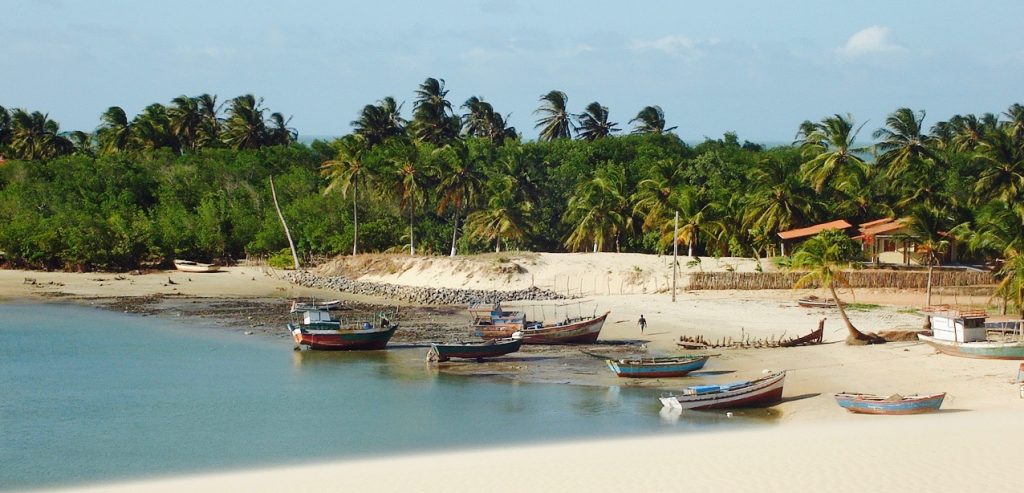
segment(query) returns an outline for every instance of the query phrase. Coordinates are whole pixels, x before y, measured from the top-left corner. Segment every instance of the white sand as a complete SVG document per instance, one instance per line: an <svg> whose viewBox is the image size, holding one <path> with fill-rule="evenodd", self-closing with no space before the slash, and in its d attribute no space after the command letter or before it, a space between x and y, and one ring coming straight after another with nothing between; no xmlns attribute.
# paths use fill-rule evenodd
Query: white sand
<svg viewBox="0 0 1024 493"><path fill-rule="evenodd" d="M239 491L442 490L604 490L621 487L636 490L709 488L713 490L810 491L980 490L1020 491L1013 472L1020 460L1018 446L1024 435L1023 404L1015 381L1019 362L963 359L938 354L916 341L858 348L844 345L845 331L835 311L802 309L793 302L803 293L792 291L682 291L675 304L648 279L645 292L642 272L657 280L671 267L667 257L635 254L529 254L497 259L514 261L524 269L502 273L494 255L454 259L439 257L411 260L393 256L370 256L345 260L350 266L334 270L363 269L362 278L413 285L509 289L530 286L530 279L564 279L583 279L583 285L620 282L625 289L583 290L587 301L582 310L612 310L601 339L642 339L654 352L678 352L675 342L681 334L720 338L798 336L814 330L820 317L827 317L825 345L811 347L764 350L723 350L708 363L707 370L736 370L707 380L734 380L759 374L764 368L789 369L779 425L757 430L520 447L476 452L458 452L155 481L112 487L114 491ZM298 288L254 268L230 268L219 274L158 273L136 276L0 271L0 298L44 298L49 291L80 296L102 296L177 293L195 296L269 297L314 296L320 298L345 297L328 291ZM840 391L888 393L948 392L943 414L903 417L856 416L839 409L829 394ZM923 293L857 290L854 300L884 306L849 312L856 326L869 331L921 325L922 319L908 311L923 302ZM575 302L532 303L527 309L554 317L557 310L579 310ZM753 270L753 261L735 260L713 268ZM650 324L641 337L636 321L642 313ZM705 259L701 267L708 270L715 259ZM36 280L36 285L22 284L25 276ZM459 478L454 486L443 478Z"/></svg>

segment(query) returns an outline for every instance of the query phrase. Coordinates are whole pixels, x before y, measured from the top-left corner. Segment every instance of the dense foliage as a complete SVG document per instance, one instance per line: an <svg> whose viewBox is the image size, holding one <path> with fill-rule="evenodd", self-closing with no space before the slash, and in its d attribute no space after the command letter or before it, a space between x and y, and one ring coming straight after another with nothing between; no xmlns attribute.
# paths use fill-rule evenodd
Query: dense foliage
<svg viewBox="0 0 1024 493"><path fill-rule="evenodd" d="M301 256L385 250L451 254L499 250L667 252L673 241L672 217L680 213L679 241L692 254L762 256L775 253L777 231L841 217L855 224L884 216L914 217L913 226L938 247L950 230L965 240L975 258L1000 259L1007 297L1020 297L1017 259L1024 230L1024 107L1015 104L1002 114L954 116L925 130L924 113L900 107L872 135L880 142L868 150L854 147L861 129L848 114L800 124L793 145L766 149L731 134L690 147L666 127L666 117L657 105L642 108L624 132L600 103L588 103L581 114L570 113L568 95L554 90L540 97L536 114L540 140L526 143L491 104L476 95L459 106L448 100L444 81L430 78L418 88L409 121L402 116L403 105L389 97L364 107L352 123L355 132L334 141L299 145L281 113L269 113L251 94L233 99L221 107L213 96L177 97L168 106L153 104L131 119L118 106L105 111L95 132L64 132L44 113L0 109L0 215L0 249L8 263L40 268L125 269L179 257L218 260L277 253L287 245L270 201L268 178L272 175Z"/></svg>

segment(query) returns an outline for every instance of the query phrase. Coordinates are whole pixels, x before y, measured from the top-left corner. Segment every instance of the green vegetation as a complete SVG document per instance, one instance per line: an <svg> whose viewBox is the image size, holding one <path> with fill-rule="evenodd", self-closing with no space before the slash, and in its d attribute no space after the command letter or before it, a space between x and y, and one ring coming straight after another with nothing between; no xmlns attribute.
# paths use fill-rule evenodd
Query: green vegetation
<svg viewBox="0 0 1024 493"><path fill-rule="evenodd" d="M353 133L333 141L298 144L285 116L266 110L261 99L246 94L221 103L212 95L180 96L130 116L117 106L104 111L94 132L64 132L46 113L0 108L0 215L0 250L10 265L52 269L129 269L184 258L206 261L275 254L287 246L270 199L268 178L274 176L282 206L301 256L380 251L457 254L493 250L670 252L674 241L686 247L687 256L767 256L777 254L777 231L840 218L855 224L885 216L913 217L912 227L924 236L931 259L948 249L948 232L970 248L957 254L997 262L1001 280L999 296L1024 309L1024 200L1024 107L1016 103L1003 114L958 115L925 129L925 112L898 108L873 135L880 143L867 150L853 145L862 128L847 114L799 124L794 145L766 149L729 134L690 147L671 131L671 118L655 105L644 107L632 119L594 101L575 114L566 93L554 90L540 96L535 114L539 140L526 142L491 103L476 95L460 105L449 100L445 80L428 78L416 89L409 121L402 116L404 104L389 96L362 108L352 121ZM679 237L673 238L673 216L680 216Z"/></svg>

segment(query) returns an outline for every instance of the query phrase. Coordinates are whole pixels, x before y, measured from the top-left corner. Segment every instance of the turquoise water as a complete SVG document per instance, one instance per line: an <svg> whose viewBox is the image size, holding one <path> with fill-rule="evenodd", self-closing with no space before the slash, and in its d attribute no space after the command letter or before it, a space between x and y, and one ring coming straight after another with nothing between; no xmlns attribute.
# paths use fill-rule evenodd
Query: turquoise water
<svg viewBox="0 0 1024 493"><path fill-rule="evenodd" d="M237 331L202 328L160 318L125 315L83 307L59 305L0 305L0 489L19 489L333 459L411 451L502 445L531 441L602 437L741 426L750 423L713 415L666 419L659 415L658 391L545 384L515 384L499 378L444 375L423 362L423 348L364 353L293 352L290 340L244 335Z"/></svg>

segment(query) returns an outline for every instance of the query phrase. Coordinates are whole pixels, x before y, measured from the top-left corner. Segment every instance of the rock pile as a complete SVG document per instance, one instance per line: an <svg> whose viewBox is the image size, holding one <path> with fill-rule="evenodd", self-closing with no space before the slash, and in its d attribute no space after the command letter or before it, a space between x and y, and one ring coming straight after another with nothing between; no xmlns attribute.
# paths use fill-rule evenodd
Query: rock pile
<svg viewBox="0 0 1024 493"><path fill-rule="evenodd" d="M522 300L551 300L566 299L566 296L550 290L533 287L525 289L507 291L501 290L484 290L448 288L419 287L360 281L334 276L328 277L320 276L307 272L287 272L284 277L292 283L307 287L329 289L347 293L395 299L419 304L442 305L462 305L476 302L489 304L498 302Z"/></svg>

